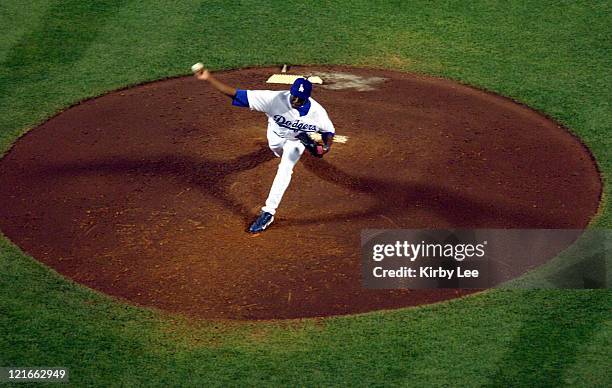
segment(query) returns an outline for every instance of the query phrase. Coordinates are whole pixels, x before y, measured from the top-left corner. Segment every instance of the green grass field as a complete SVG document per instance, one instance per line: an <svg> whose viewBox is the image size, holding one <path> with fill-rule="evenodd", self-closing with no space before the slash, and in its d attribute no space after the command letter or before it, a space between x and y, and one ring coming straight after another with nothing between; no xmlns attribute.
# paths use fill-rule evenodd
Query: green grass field
<svg viewBox="0 0 612 388"><path fill-rule="evenodd" d="M346 64L402 70L442 76L505 95L541 111L571 129L590 148L599 165L605 185L601 209L592 226L612 228L611 188L612 170L611 48L612 4L608 1L482 1L462 2L354 1L320 2L276 1L266 5L256 1L82 1L4 1L0 5L0 155L31 127L80 100L128 85L187 73L191 64L201 60L213 69L282 64ZM132 307L68 281L26 255L5 239L0 237L0 366L68 366L73 385L269 385L539 386L612 386L612 292L608 290L498 290L435 305L345 317L273 322L238 322L192 321L155 311Z"/></svg>

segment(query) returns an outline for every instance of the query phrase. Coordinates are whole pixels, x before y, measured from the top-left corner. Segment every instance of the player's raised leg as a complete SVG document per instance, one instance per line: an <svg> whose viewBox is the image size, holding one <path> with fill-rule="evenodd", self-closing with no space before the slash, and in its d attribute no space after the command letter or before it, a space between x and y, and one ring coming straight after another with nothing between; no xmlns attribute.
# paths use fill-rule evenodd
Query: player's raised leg
<svg viewBox="0 0 612 388"><path fill-rule="evenodd" d="M281 157L283 152L283 147L287 140L279 136L273 129L269 128L267 130L267 138L269 147L272 151L277 157Z"/></svg>

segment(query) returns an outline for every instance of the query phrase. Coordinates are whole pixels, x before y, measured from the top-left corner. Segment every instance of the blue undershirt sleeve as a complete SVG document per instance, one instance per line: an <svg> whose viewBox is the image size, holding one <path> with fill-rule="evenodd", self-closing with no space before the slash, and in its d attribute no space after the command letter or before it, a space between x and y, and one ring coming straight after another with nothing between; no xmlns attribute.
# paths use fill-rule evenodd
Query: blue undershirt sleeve
<svg viewBox="0 0 612 388"><path fill-rule="evenodd" d="M242 107L249 107L249 103L246 90L242 90L238 89L235 96L234 97L232 103L232 105Z"/></svg>

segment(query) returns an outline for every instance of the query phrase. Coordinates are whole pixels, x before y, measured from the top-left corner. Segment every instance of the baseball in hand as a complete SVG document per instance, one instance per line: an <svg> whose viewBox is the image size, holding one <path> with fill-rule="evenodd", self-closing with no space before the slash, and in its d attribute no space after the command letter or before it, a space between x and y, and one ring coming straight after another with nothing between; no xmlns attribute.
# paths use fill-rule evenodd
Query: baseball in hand
<svg viewBox="0 0 612 388"><path fill-rule="evenodd" d="M203 64L198 62L192 66L191 67L192 72L195 74L196 74L201 71L204 67L204 65Z"/></svg>

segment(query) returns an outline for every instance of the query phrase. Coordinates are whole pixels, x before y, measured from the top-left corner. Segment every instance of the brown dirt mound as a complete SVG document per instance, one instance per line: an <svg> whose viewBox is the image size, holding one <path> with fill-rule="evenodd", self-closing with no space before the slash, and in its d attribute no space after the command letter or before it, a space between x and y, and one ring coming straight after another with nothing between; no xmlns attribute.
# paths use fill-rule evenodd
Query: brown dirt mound
<svg viewBox="0 0 612 388"><path fill-rule="evenodd" d="M167 80L116 92L80 104L60 114L24 136L0 163L0 229L26 252L65 275L92 288L140 304L201 317L252 319L309 317L355 313L429 303L465 295L469 290L366 290L361 288L359 250L362 228L583 228L596 212L601 189L598 173L586 149L571 134L537 113L506 99L443 80L387 71L339 67L294 68L292 72L326 72L333 83L327 88L316 86L313 96L327 109L340 134L350 136L347 144L338 144L323 161L303 155L271 229L255 238L244 231L266 198L278 164L266 146L265 115L229 105L229 100L191 77ZM275 68L224 72L218 78L242 88L279 89L264 82Z"/></svg>

